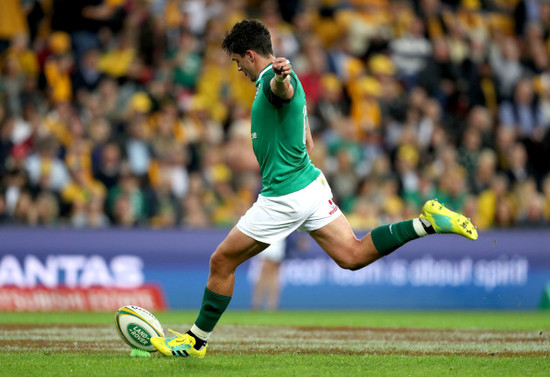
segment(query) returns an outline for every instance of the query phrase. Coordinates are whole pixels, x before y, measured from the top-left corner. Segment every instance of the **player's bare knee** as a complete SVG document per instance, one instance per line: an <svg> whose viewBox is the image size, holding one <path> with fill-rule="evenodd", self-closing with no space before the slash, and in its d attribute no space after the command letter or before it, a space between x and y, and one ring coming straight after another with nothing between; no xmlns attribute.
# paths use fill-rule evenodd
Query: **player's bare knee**
<svg viewBox="0 0 550 377"><path fill-rule="evenodd" d="M359 250L354 248L346 251L341 258L335 260L336 262L341 268L353 271L359 270L368 264L364 259Z"/></svg>
<svg viewBox="0 0 550 377"><path fill-rule="evenodd" d="M231 264L230 260L222 253L217 250L212 255L210 259L210 274L215 275L220 274L224 274L231 270Z"/></svg>
<svg viewBox="0 0 550 377"><path fill-rule="evenodd" d="M358 260L349 260L344 263L340 264L339 262L339 265L341 268L353 271L356 271L366 266L367 265L363 262Z"/></svg>

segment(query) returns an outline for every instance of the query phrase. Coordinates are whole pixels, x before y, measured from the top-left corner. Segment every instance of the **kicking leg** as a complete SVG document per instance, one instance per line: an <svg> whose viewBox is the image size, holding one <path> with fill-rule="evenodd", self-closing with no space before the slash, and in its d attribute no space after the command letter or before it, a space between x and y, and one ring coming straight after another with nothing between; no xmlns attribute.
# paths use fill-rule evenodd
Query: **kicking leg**
<svg viewBox="0 0 550 377"><path fill-rule="evenodd" d="M330 257L342 268L352 270L357 270L377 260L382 257L375 247L370 233L361 239L357 239L349 223L344 215L340 215L337 219L317 230L310 232L310 234L313 238Z"/></svg>
<svg viewBox="0 0 550 377"><path fill-rule="evenodd" d="M335 220L321 228L310 233L316 241L338 265L345 269L356 270L361 268L392 252L409 241L434 233L451 233L460 235L475 241L478 237L476 229L470 221L462 215L449 210L436 200L430 200L424 205L422 214L417 218L378 227L362 239L358 240L344 215L340 216Z"/></svg>

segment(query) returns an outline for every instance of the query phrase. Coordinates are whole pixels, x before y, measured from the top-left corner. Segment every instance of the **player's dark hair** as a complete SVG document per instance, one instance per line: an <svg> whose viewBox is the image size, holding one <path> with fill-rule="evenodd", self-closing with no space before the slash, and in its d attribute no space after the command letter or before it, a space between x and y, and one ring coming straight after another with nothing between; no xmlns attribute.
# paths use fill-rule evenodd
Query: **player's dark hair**
<svg viewBox="0 0 550 377"><path fill-rule="evenodd" d="M224 39L222 43L222 47L227 53L231 54L235 53L243 56L247 50L252 50L264 57L268 57L273 54L273 50L270 33L267 27L260 21L253 19L246 19L235 24L229 32L226 32Z"/></svg>

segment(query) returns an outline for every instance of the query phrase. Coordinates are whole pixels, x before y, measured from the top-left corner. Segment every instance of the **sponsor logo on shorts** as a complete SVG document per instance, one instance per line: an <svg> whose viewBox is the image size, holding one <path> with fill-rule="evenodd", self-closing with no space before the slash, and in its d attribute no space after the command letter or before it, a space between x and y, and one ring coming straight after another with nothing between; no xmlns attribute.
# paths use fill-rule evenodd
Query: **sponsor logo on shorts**
<svg viewBox="0 0 550 377"><path fill-rule="evenodd" d="M329 215L333 215L334 213L338 211L338 207L333 201L329 199L328 201L331 208L330 212L329 210Z"/></svg>

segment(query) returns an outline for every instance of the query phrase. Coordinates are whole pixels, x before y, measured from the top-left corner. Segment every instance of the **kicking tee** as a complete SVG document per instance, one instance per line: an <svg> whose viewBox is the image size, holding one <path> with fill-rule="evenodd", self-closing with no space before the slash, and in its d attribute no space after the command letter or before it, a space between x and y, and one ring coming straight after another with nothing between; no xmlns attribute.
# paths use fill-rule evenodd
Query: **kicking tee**
<svg viewBox="0 0 550 377"><path fill-rule="evenodd" d="M272 64L269 64L259 75L255 83L257 89L251 112L251 135L254 152L259 164L263 187L260 194L267 197L283 196L303 189L316 179L321 172L312 164L306 149L307 111L305 92L296 74L292 71L290 76L291 84L294 89L294 96L289 100L285 100L272 93L269 83L275 74L272 69Z"/></svg>

